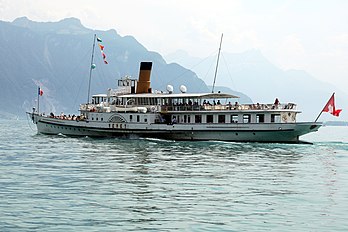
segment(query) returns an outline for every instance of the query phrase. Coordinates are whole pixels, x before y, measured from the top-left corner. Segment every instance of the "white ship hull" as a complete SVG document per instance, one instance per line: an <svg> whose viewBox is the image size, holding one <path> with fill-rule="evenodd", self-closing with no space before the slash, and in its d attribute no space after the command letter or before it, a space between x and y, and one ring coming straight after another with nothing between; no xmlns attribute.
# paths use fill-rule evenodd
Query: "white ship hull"
<svg viewBox="0 0 348 232"><path fill-rule="evenodd" d="M69 136L111 137L132 137L155 138L171 140L178 140L205 141L209 140L243 142L268 142L291 143L300 143L300 136L308 133L317 131L321 127L321 123L310 122L292 123L248 123L244 124L240 123L213 123L205 124L185 123L172 125L156 123L133 123L129 122L119 123L101 122L65 120L40 116L36 114L29 114L37 125L38 133L55 135L62 134Z"/></svg>
<svg viewBox="0 0 348 232"><path fill-rule="evenodd" d="M152 91L150 84L150 77L152 62L141 62L138 80L127 77L118 80L118 89L108 89L107 94L101 94L93 95L90 102L88 91L88 100L86 104L81 104L79 110L80 114L69 116L62 113L58 116L52 112L47 116L42 115L34 108L32 113L28 113L37 127L38 133L55 135L62 134L69 136L114 137L137 137L173 140L205 141L209 140L241 142L264 142L299 143L301 135L317 131L323 124L315 122L296 122L296 115L301 112L296 109L296 103L285 103L281 104L277 98L273 104L239 104L236 100L233 105L232 102L239 97L219 92L215 93L186 93L186 86L180 86L180 93L173 93L173 86L167 86L167 92L159 91Z"/></svg>

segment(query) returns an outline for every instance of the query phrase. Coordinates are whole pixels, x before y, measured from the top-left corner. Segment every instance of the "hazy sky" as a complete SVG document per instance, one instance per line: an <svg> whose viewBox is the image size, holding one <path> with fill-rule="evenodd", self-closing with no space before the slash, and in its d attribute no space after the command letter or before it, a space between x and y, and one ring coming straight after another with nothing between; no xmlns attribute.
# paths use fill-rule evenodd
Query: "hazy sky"
<svg viewBox="0 0 348 232"><path fill-rule="evenodd" d="M220 0L213 1L183 0L126 0L122 1L108 0L0 0L0 20L11 21L18 17L27 16L30 20L41 21L56 21L68 17L74 17L79 18L84 26L97 29L115 29L120 35L132 35L149 50L156 51L162 54L167 54L180 49L187 51L191 56L205 57L212 54L217 49L221 34L224 33L223 52L240 52L251 49L258 49L273 63L284 69L300 69L305 70L317 78L334 84L348 94L348 1L344 0Z"/></svg>

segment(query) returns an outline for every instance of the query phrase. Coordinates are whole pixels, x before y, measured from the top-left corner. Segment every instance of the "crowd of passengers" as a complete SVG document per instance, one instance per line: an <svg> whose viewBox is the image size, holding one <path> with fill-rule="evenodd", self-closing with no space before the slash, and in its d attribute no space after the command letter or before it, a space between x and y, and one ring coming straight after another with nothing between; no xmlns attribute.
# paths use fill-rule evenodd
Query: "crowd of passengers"
<svg viewBox="0 0 348 232"><path fill-rule="evenodd" d="M77 116L73 114L74 115L66 115L62 112L59 116L57 115L53 115L55 114L51 112L49 116L51 118L53 118L65 120L71 120L82 121L86 119L84 115L79 116L79 115Z"/></svg>
<svg viewBox="0 0 348 232"><path fill-rule="evenodd" d="M272 105L270 105L257 103L255 104L246 104L242 106L237 102L236 101L233 105L230 101L229 103L225 105L226 109L233 110L248 109L257 110L278 109L280 104L280 103L277 97ZM218 106L222 105L220 101L220 100L215 101L214 99L212 103L208 102L210 101L204 100L202 104L203 107L210 106ZM196 102L192 103L191 99L188 103L175 103L171 106L197 106L200 105ZM294 104L289 103L288 105L284 106L284 109L293 109L294 105ZM170 106L167 104L165 104L165 106Z"/></svg>

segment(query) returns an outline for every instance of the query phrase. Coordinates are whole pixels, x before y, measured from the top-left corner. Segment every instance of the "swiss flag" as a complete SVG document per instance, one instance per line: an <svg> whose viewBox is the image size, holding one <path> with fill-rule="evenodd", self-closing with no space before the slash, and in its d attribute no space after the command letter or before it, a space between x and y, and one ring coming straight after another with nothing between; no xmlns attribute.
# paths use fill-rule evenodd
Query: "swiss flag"
<svg viewBox="0 0 348 232"><path fill-rule="evenodd" d="M335 94L334 92L331 97L325 106L322 111L324 112L328 112L332 114L333 115L338 117L340 113L343 110L341 109L337 109L336 111L335 106L334 94Z"/></svg>

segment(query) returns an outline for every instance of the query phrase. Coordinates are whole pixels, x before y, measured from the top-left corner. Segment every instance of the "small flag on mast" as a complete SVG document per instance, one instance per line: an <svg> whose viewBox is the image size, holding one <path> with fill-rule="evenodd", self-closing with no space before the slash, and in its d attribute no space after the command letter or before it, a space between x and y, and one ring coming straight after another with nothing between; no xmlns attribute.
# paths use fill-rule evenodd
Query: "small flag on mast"
<svg viewBox="0 0 348 232"><path fill-rule="evenodd" d="M109 64L108 63L106 59L106 56L104 52L104 47L101 43L102 41L98 36L97 38L98 46L99 46L102 56L103 60L105 64Z"/></svg>
<svg viewBox="0 0 348 232"><path fill-rule="evenodd" d="M343 110L341 109L336 109L335 107L335 103L334 94L336 93L333 93L331 97L323 109L322 112L328 112L333 115L338 117L340 113Z"/></svg>
<svg viewBox="0 0 348 232"><path fill-rule="evenodd" d="M43 95L43 91L39 86L38 88L38 95L41 96Z"/></svg>

